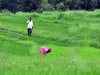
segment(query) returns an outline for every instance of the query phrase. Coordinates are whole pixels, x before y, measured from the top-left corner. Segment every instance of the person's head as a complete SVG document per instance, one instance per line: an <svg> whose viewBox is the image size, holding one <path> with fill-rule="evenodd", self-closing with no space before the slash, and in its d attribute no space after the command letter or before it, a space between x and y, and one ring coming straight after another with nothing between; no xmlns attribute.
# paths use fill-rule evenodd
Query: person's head
<svg viewBox="0 0 100 75"><path fill-rule="evenodd" d="M51 52L51 49L47 49L49 50L45 53L47 53Z"/></svg>
<svg viewBox="0 0 100 75"><path fill-rule="evenodd" d="M31 21L31 18L28 19Z"/></svg>
<svg viewBox="0 0 100 75"><path fill-rule="evenodd" d="M51 52L51 49L47 50L50 52Z"/></svg>

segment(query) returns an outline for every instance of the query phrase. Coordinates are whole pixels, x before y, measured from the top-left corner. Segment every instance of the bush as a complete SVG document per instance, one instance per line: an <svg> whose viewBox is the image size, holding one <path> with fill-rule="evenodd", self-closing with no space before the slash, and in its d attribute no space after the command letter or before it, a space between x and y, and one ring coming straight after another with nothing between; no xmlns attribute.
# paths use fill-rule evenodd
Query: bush
<svg viewBox="0 0 100 75"><path fill-rule="evenodd" d="M39 17L39 14L35 12L34 12L32 16L35 17Z"/></svg>
<svg viewBox="0 0 100 75"><path fill-rule="evenodd" d="M53 13L51 12L45 11L41 14L46 15L51 15Z"/></svg>
<svg viewBox="0 0 100 75"><path fill-rule="evenodd" d="M62 11L66 10L65 9L65 5L62 3L60 3L56 5L57 10Z"/></svg>
<svg viewBox="0 0 100 75"><path fill-rule="evenodd" d="M1 13L13 13L7 9L3 9L2 11L1 9Z"/></svg>
<svg viewBox="0 0 100 75"><path fill-rule="evenodd" d="M44 11L55 11L55 9L51 4L47 3L43 4L40 6L40 10L41 9Z"/></svg>
<svg viewBox="0 0 100 75"><path fill-rule="evenodd" d="M43 9L41 8L39 9L37 9L36 12L38 13L42 13L43 11Z"/></svg>
<svg viewBox="0 0 100 75"><path fill-rule="evenodd" d="M98 42L93 41L93 42L90 43L90 47L99 48L100 50L100 43Z"/></svg>
<svg viewBox="0 0 100 75"><path fill-rule="evenodd" d="M46 4L43 6L43 10L46 11L54 11L56 9L50 4Z"/></svg>
<svg viewBox="0 0 100 75"><path fill-rule="evenodd" d="M2 13L2 10L0 10L0 13Z"/></svg>
<svg viewBox="0 0 100 75"><path fill-rule="evenodd" d="M58 19L63 19L65 15L64 13L60 13L58 16Z"/></svg>

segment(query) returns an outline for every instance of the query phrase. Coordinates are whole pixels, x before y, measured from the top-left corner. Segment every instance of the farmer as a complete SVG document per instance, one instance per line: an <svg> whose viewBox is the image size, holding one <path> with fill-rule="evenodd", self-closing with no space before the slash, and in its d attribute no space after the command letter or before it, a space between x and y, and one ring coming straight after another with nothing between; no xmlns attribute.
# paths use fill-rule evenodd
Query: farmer
<svg viewBox="0 0 100 75"><path fill-rule="evenodd" d="M32 32L33 26L33 22L30 17L28 21L27 22L28 27L27 25L28 34L30 37Z"/></svg>
<svg viewBox="0 0 100 75"><path fill-rule="evenodd" d="M48 48L44 46L43 45L40 49L40 53L41 55L45 55L50 52L51 52L51 49Z"/></svg>

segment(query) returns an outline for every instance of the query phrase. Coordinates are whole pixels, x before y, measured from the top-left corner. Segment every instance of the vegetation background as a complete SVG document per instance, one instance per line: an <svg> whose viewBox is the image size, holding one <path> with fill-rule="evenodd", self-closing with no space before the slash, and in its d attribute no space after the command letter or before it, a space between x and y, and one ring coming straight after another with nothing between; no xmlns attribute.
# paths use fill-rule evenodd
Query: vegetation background
<svg viewBox="0 0 100 75"><path fill-rule="evenodd" d="M0 0L0 75L100 75L100 17L100 9L99 11L100 5L100 0ZM27 25L26 23L29 17L33 18L32 19L34 24L34 28L31 36L30 38L27 34ZM41 46L46 46L49 48L51 48L52 52L45 55L44 56L40 55L39 50Z"/></svg>
<svg viewBox="0 0 100 75"><path fill-rule="evenodd" d="M35 11L41 13L44 11L56 11L54 10L59 11L74 10L92 10L99 9L100 7L100 0L0 0L0 9L2 13L2 10L6 9L14 13L18 12L19 11L27 12L31 12Z"/></svg>

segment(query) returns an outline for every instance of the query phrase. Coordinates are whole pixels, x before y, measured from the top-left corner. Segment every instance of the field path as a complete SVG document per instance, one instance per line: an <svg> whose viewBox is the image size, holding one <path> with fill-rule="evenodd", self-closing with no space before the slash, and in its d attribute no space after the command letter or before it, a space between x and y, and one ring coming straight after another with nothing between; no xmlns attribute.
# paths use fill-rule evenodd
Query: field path
<svg viewBox="0 0 100 75"><path fill-rule="evenodd" d="M21 34L16 32L8 31L1 29L0 30L0 31L4 32L11 33L19 35L23 35Z"/></svg>

